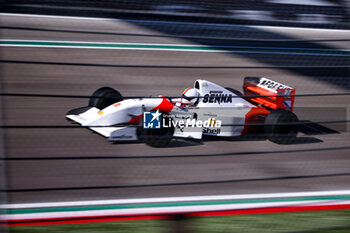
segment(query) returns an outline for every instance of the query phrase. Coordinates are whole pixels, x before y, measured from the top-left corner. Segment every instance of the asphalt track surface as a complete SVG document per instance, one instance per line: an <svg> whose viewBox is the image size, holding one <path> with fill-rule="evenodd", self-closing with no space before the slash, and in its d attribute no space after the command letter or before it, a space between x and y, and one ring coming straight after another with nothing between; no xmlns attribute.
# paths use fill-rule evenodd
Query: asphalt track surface
<svg viewBox="0 0 350 233"><path fill-rule="evenodd" d="M8 199L12 203L154 197L258 193L342 190L350 188L350 136L348 124L326 125L337 132L324 131L308 135L300 133L295 144L281 145L257 138L226 140L207 139L200 141L175 140L166 148L152 148L142 143L110 143L106 139L83 128L4 129ZM349 57L341 57L313 55L215 53L172 51L53 48L1 47L2 60L48 62L53 64L27 64L2 63L1 85L3 93L62 94L88 95L101 86L112 86L126 96L139 96L160 95L177 96L197 79L206 79L227 87L241 89L244 76L264 76L296 88L298 94L315 93L332 93L349 92L348 69L315 69L311 72L300 69L223 69L173 68L166 66L277 66L282 65L349 66ZM204 35L256 39L330 39L349 38L349 31L331 30L288 29L269 27L253 27L167 24L113 20L93 20L53 17L49 18L2 15L2 26L13 28L1 30L2 39L134 43L203 45L224 44L239 46L253 46L328 49L350 49L349 41L289 42L265 42L209 40L190 38ZM73 125L64 118L68 110L87 105L87 99L20 97L2 97L4 121L5 125ZM349 95L328 97L298 97L295 102L296 112L300 119L314 121L349 120ZM66 63L153 65L165 66L161 68L102 67L70 65ZM55 29L51 31L14 29L16 27ZM75 33L76 30L107 32L112 34ZM136 36L131 34L150 34L159 36ZM183 35L183 38L167 36L172 34Z"/></svg>

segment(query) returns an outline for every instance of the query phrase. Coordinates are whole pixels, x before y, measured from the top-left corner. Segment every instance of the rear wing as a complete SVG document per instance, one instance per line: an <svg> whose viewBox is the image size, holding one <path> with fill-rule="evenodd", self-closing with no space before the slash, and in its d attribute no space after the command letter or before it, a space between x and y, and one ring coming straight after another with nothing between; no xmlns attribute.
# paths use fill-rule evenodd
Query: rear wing
<svg viewBox="0 0 350 233"><path fill-rule="evenodd" d="M293 111L295 89L263 77L246 77L244 80L243 91L244 89L244 94L249 101L254 103L259 104L272 109L284 109L289 111ZM255 97L248 97L253 96Z"/></svg>

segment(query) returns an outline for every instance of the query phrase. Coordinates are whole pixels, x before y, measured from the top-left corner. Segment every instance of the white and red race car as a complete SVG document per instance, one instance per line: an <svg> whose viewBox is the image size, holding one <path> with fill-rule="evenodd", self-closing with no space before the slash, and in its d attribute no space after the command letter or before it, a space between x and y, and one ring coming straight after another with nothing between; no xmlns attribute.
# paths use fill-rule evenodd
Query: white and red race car
<svg viewBox="0 0 350 233"><path fill-rule="evenodd" d="M208 135L222 137L230 137L246 135L252 133L261 133L271 140L277 143L291 142L296 138L298 118L293 111L295 89L263 77L245 77L243 86L244 96L238 90L223 87L212 82L204 80L196 80L193 87L199 94L195 103L190 106L182 105L182 98L152 97L124 99L120 93L111 87L103 87L95 91L91 97L88 106L71 110L67 113L66 118L74 121L106 137L111 141L143 141L147 144L154 147L162 147L167 145L173 137L180 138L202 139L202 135Z"/></svg>

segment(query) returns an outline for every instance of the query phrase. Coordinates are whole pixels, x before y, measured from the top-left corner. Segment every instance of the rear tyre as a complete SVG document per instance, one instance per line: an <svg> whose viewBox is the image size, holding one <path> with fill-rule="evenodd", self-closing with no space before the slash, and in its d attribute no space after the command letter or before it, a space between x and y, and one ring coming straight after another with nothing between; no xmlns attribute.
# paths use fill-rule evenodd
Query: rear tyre
<svg viewBox="0 0 350 233"><path fill-rule="evenodd" d="M146 144L152 147L166 147L170 142L173 136L175 128L170 124L166 124L172 126L170 127L163 127L159 129L147 129L140 126L137 131L138 136L139 140L143 141ZM172 119L163 113L161 117L161 118L165 117L169 119L165 119L171 121ZM161 121L162 123L162 118Z"/></svg>
<svg viewBox="0 0 350 233"><path fill-rule="evenodd" d="M92 95L94 98L91 98L90 98L89 102L89 106L91 107L95 107L101 110L109 106L110 105L123 100L123 98L121 94L116 90L112 88L108 87L104 87L97 89ZM94 97L98 97L99 98L96 98Z"/></svg>
<svg viewBox="0 0 350 233"><path fill-rule="evenodd" d="M295 142L298 131L298 127L297 124L299 120L295 114L289 111L282 109L273 110L266 116L264 124L264 132L267 136L269 140L278 144L289 144ZM279 124L283 124L286 123L286 125L277 125Z"/></svg>
<svg viewBox="0 0 350 233"><path fill-rule="evenodd" d="M225 87L225 89L233 93L238 96L242 97L243 95L241 92L235 89L229 87Z"/></svg>

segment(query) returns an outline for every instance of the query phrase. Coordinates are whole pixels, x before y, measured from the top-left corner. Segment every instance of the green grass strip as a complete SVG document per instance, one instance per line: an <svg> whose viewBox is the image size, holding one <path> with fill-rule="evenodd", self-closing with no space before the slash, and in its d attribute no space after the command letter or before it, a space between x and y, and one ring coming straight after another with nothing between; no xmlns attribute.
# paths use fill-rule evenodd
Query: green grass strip
<svg viewBox="0 0 350 233"><path fill-rule="evenodd" d="M187 222L189 228L187 232L196 233L233 233L237 232L242 233L317 233L350 233L350 210L334 210L332 211L300 212L284 213L268 214L246 215L222 216L198 218L190 218ZM171 232L174 227L174 223L169 220L140 220L138 221L129 221L94 223L55 225L27 226L18 226L9 228L9 233L93 233L111 233L115 232L122 233L158 233Z"/></svg>

